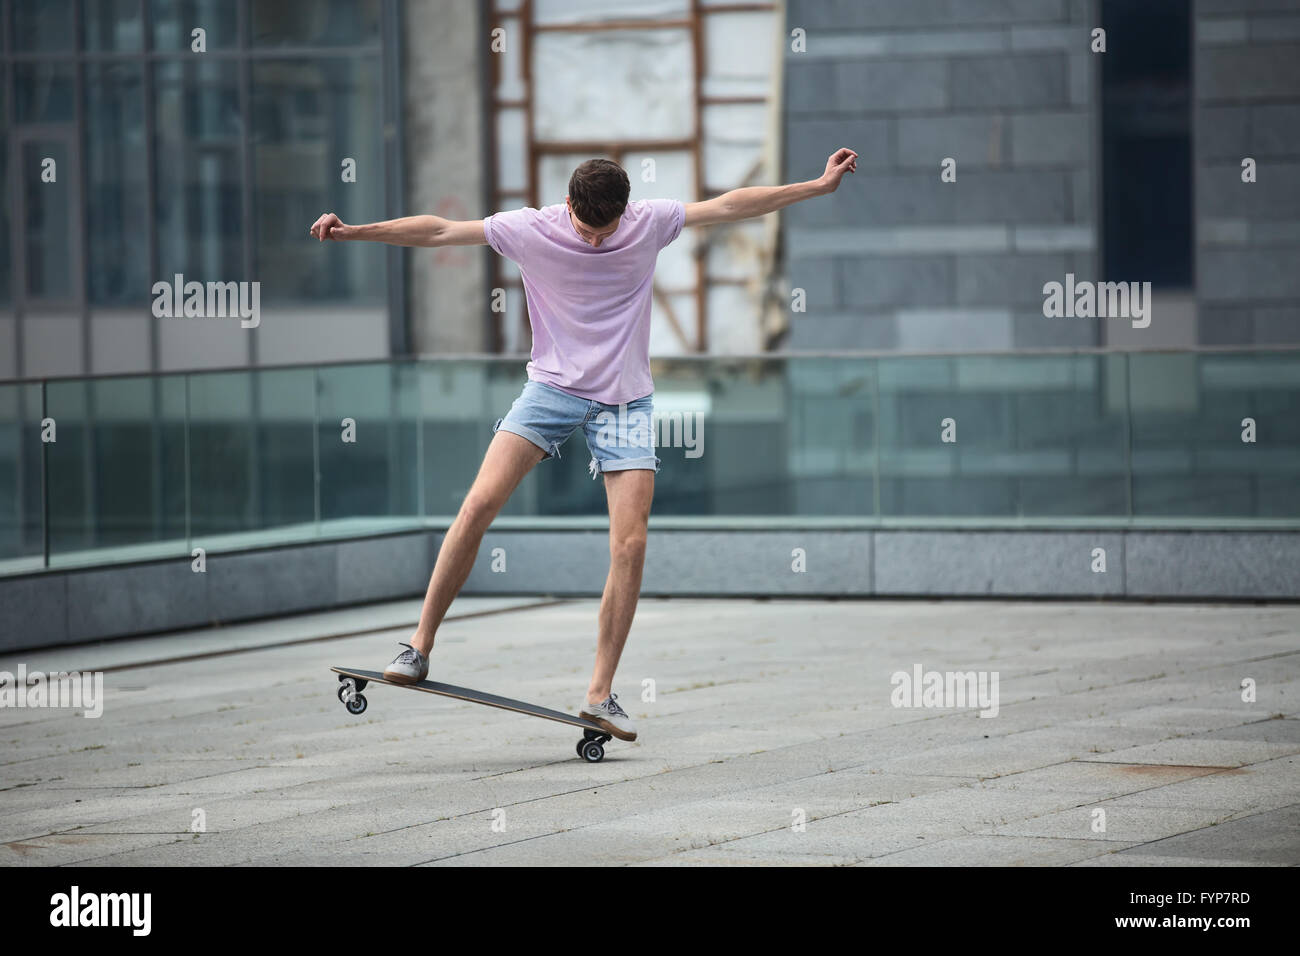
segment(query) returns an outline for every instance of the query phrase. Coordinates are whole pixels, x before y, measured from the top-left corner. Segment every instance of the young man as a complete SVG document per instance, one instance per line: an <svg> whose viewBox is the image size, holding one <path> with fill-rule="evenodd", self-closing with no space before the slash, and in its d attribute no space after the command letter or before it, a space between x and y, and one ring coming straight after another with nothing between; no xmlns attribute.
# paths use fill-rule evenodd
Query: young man
<svg viewBox="0 0 1300 956"><path fill-rule="evenodd" d="M657 255L687 227L738 221L767 214L796 202L834 192L845 174L856 170L856 152L842 147L831 156L818 180L776 187L742 187L706 201L685 204L672 200L630 201L627 172L609 160L586 160L572 174L565 203L500 213L475 221L449 221L429 214L363 225L346 225L333 213L322 215L309 230L319 240L369 240L404 246L487 245L520 265L533 337L527 385L504 418L498 420L481 468L441 546L415 634L383 674L390 680L411 684L425 678L437 628L472 568L484 532L525 475L542 459L559 457L559 447L580 426L592 456L592 474L603 474L610 519L610 567L601 602L595 667L580 712L622 740L637 739L634 726L612 692L612 683L638 601L655 474L658 469L651 429L638 429L610 438L602 412L617 416L616 421L650 421L653 388L648 353L652 282Z"/></svg>

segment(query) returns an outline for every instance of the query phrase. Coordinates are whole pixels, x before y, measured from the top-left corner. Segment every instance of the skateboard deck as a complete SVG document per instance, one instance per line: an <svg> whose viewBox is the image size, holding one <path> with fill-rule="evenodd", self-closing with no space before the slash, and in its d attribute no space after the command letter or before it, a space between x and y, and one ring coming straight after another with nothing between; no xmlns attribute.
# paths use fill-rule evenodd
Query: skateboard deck
<svg viewBox="0 0 1300 956"><path fill-rule="evenodd" d="M332 666L332 671L339 675L338 697L352 714L359 715L367 709L367 701L362 692L369 683L384 684L399 688L415 690L475 703L567 724L584 729L584 736L575 749L578 755L589 762L599 762L604 756L603 745L613 737L609 732L598 724L584 718L525 702L468 688L427 680L409 684L386 680L381 672Z"/></svg>

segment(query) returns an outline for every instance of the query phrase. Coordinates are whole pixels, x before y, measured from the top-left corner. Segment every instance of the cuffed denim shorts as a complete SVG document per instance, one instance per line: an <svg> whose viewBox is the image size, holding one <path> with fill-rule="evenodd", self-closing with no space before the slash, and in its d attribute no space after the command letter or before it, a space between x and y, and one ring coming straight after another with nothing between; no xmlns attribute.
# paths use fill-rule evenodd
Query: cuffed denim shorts
<svg viewBox="0 0 1300 956"><path fill-rule="evenodd" d="M523 437L545 452L548 459L560 457L560 446L581 426L592 458L589 467L592 478L603 472L640 469L659 471L660 460L654 455L653 393L621 405L611 405L578 397L547 384L530 380L505 416L495 423L492 431L504 430Z"/></svg>

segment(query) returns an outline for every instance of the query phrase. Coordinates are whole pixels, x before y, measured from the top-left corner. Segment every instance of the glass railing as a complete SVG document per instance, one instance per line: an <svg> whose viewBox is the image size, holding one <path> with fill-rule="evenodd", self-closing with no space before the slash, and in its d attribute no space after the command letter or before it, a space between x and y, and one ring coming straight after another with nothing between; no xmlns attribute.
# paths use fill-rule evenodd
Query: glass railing
<svg viewBox="0 0 1300 956"><path fill-rule="evenodd" d="M1099 352L945 356L859 355L665 359L654 362L658 474L652 526L819 526L1300 527L1300 351L1103 353ZM212 552L446 525L473 480L493 431L526 380L521 360L473 357L0 384L0 574ZM588 474L589 457L580 432L525 480L498 520L508 524L600 525L606 510L602 489Z"/></svg>

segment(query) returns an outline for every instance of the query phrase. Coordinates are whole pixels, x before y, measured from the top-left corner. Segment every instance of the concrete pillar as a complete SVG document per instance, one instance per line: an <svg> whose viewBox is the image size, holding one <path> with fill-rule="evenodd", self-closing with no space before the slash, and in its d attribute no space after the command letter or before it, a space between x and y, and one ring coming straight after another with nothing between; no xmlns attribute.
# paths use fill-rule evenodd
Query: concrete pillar
<svg viewBox="0 0 1300 956"><path fill-rule="evenodd" d="M480 60L487 46L480 34L486 29L477 5L459 0L408 0L404 3L403 76L405 139L405 215L433 214L452 219L480 219L494 211L482 207L488 173L483 147L484 89ZM411 349L418 353L477 352L487 351L488 306L485 289L487 246L408 250L408 315Z"/></svg>

